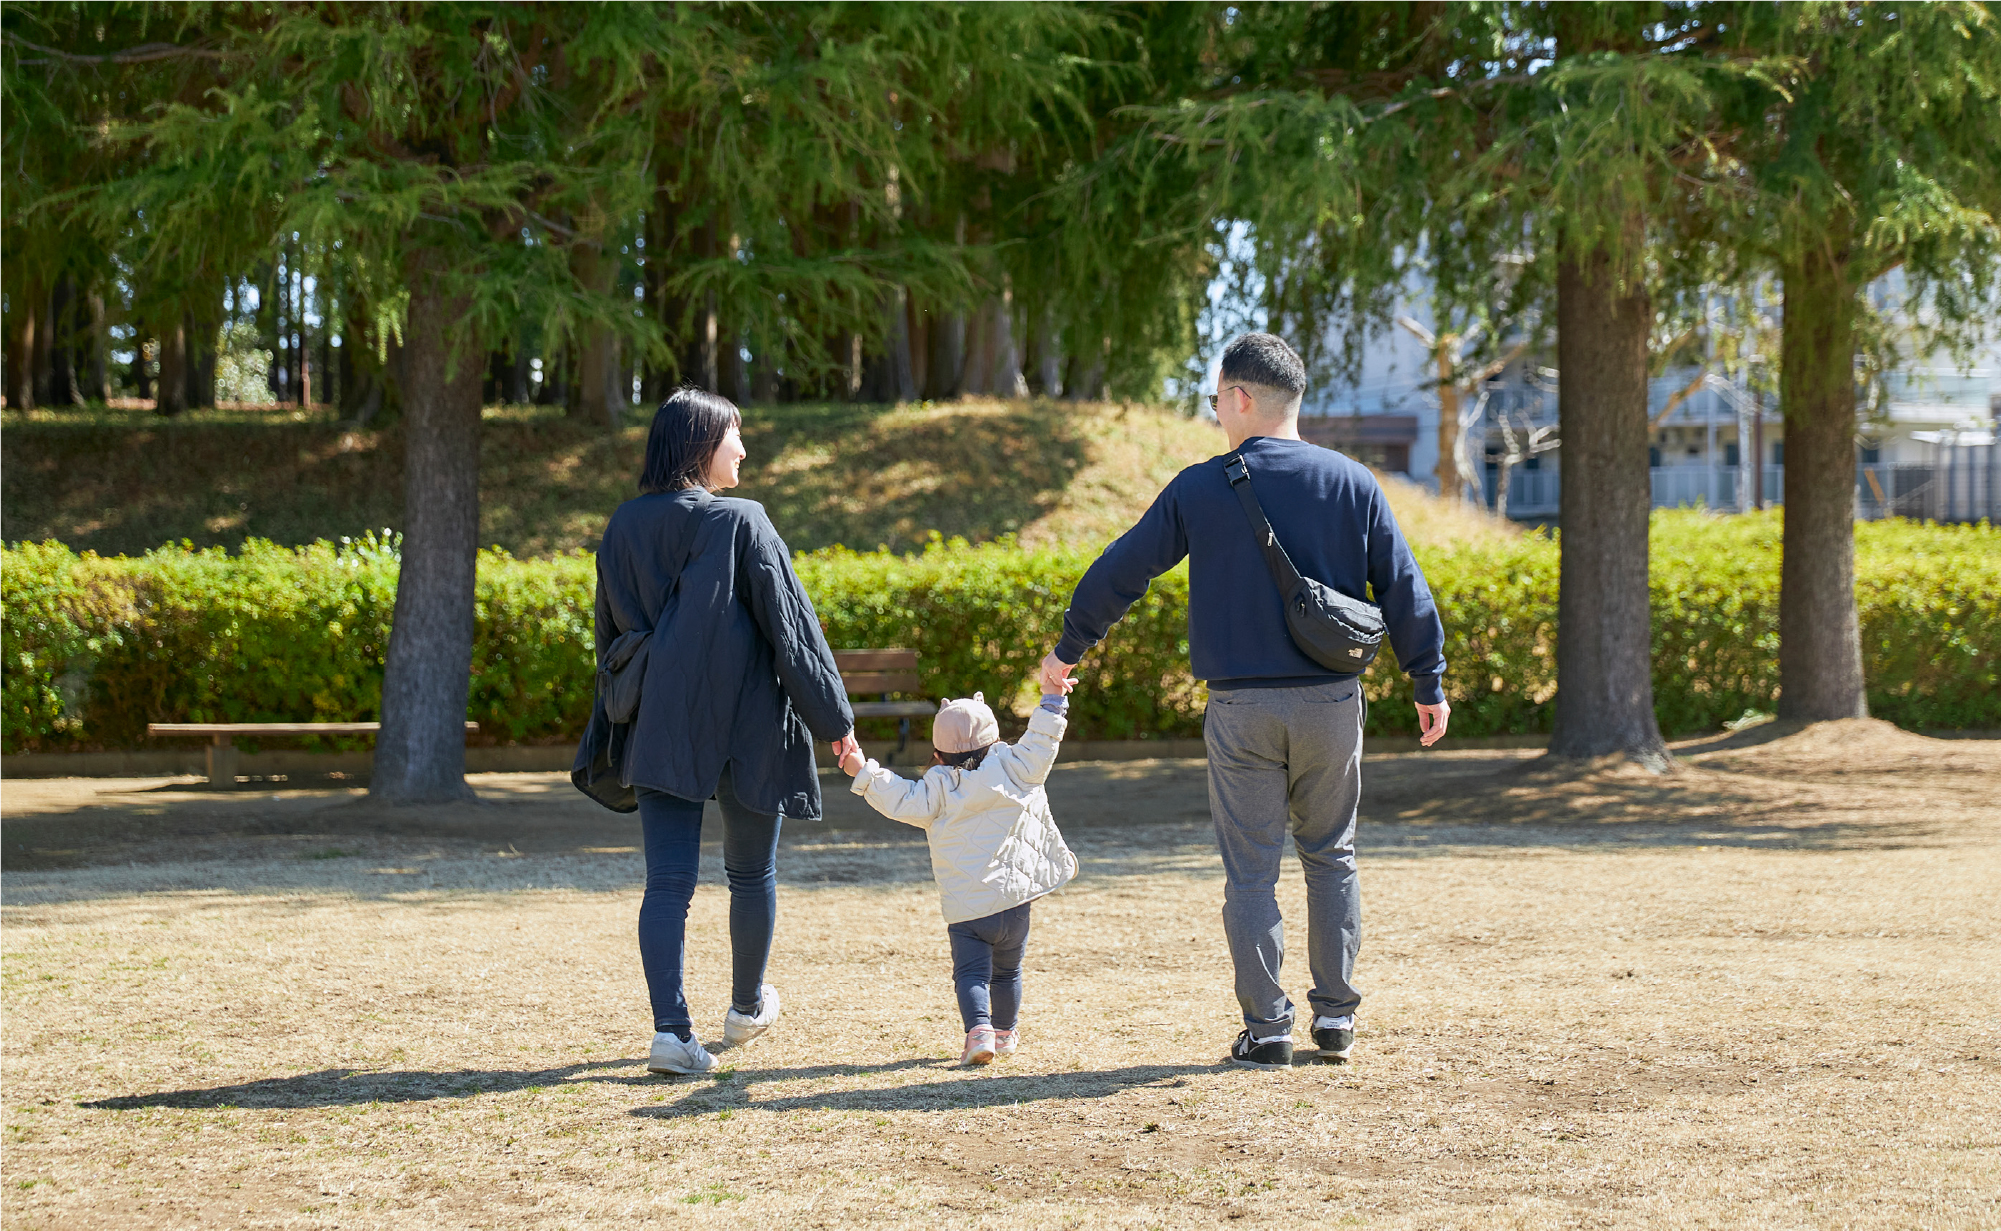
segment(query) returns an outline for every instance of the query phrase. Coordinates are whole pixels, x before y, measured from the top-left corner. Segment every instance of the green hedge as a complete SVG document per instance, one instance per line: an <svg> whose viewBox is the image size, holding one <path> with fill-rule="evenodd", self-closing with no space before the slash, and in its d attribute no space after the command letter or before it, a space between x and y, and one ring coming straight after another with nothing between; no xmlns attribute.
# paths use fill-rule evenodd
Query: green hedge
<svg viewBox="0 0 2001 1231"><path fill-rule="evenodd" d="M254 541L238 556L171 545L138 558L81 557L56 544L14 545L0 555L6 751L142 746L147 721L351 720L376 716L396 574L394 544L370 539L292 550ZM829 550L797 562L835 646L917 648L932 698L983 690L991 700L1022 698L1036 661L1056 637L1069 593L1094 552L940 542L912 557ZM1858 588L1872 713L1911 728L2001 728L2001 531L1873 522L1858 526ZM1777 514L1729 518L1667 512L1655 516L1652 574L1657 708L1665 731L1694 732L1775 704L1780 520ZM1553 541L1529 536L1502 548L1419 550L1446 623L1455 735L1547 731L1551 713L1558 558ZM585 553L528 562L490 551L481 555L471 716L490 740L551 742L572 738L589 711L593 562ZM1071 724L1074 738L1160 738L1198 734L1203 695L1186 670L1186 570L1163 577L1083 666ZM1414 724L1407 683L1385 656L1369 675L1372 733L1409 732Z"/></svg>

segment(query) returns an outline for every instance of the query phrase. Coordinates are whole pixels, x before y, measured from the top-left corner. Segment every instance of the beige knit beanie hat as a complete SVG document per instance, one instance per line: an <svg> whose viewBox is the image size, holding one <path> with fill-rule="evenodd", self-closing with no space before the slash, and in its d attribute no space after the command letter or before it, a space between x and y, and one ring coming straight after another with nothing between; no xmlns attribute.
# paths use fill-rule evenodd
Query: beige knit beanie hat
<svg viewBox="0 0 2001 1231"><path fill-rule="evenodd" d="M933 720L932 745L940 753L955 754L969 752L997 741L999 737L997 721L993 711L984 701L982 693L976 692L971 698L946 700Z"/></svg>

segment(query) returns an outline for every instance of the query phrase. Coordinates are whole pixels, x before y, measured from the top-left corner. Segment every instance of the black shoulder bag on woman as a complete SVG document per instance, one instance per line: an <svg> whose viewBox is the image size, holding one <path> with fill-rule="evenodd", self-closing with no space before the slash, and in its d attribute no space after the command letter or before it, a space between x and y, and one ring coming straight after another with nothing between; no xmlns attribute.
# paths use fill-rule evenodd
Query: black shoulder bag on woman
<svg viewBox="0 0 2001 1231"><path fill-rule="evenodd" d="M1243 507L1285 605L1286 623L1291 639L1303 654L1325 667L1345 673L1360 673L1374 659L1385 634L1385 626L1378 606L1348 596L1320 582L1303 576L1279 544L1251 484L1246 460L1240 452L1226 458L1225 475Z"/></svg>
<svg viewBox="0 0 2001 1231"><path fill-rule="evenodd" d="M598 665L593 716L582 741L572 773L573 785L604 806L618 812L632 812L638 807L634 790L622 782L621 768L625 741L639 706L655 628L626 630L611 641ZM683 577L690 563L701 522L699 515L688 520L679 565L666 587L654 628L668 620Z"/></svg>

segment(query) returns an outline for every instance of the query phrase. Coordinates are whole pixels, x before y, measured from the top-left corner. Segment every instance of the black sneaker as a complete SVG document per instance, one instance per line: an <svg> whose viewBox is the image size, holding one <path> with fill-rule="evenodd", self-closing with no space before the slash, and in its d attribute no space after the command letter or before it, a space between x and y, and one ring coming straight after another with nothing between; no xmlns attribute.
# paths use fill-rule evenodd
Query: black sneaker
<svg viewBox="0 0 2001 1231"><path fill-rule="evenodd" d="M1292 1066L1293 1047L1289 1037L1259 1042L1253 1040L1247 1028L1240 1033L1230 1049L1229 1059L1239 1065L1258 1068L1288 1068Z"/></svg>
<svg viewBox="0 0 2001 1231"><path fill-rule="evenodd" d="M1311 1033L1319 1052L1319 1059L1325 1063L1346 1063L1349 1059L1353 1044L1354 1034L1352 1028L1316 1027Z"/></svg>

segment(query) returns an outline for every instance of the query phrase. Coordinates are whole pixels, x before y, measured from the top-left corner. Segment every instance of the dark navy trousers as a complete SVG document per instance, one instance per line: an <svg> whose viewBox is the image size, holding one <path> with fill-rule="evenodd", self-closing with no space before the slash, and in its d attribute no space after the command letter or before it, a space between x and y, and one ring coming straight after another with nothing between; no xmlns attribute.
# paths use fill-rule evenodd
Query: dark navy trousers
<svg viewBox="0 0 2001 1231"><path fill-rule="evenodd" d="M641 787L637 792L646 865L645 889L639 914L638 936L656 1031L677 1033L692 1028L684 987L686 919L698 873L704 803ZM732 1006L742 1012L756 1013L772 942L776 912L776 851L782 817L749 809L738 799L730 773L726 768L715 795L721 806L724 866L731 898L729 921L732 956Z"/></svg>

